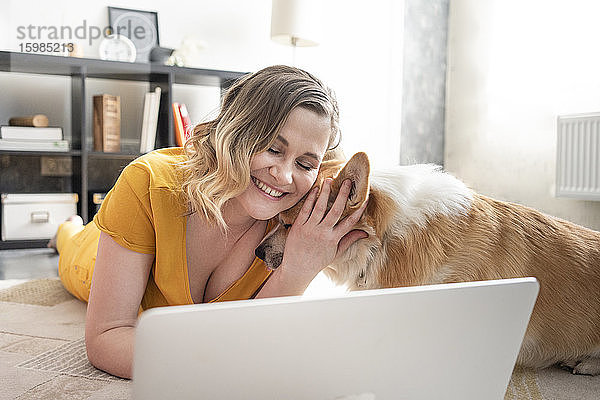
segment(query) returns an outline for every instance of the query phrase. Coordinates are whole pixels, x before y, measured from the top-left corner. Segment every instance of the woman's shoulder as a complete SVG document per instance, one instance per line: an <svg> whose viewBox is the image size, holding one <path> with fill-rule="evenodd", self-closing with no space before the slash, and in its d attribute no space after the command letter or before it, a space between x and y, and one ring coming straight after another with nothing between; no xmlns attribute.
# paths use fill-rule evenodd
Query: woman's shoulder
<svg viewBox="0 0 600 400"><path fill-rule="evenodd" d="M171 147L167 148L163 148L151 151L135 159L125 168L131 170L134 174L138 174L142 173L148 176L150 188L160 188L179 189L181 185L181 173L177 167L177 163L187 160L187 156L182 147Z"/></svg>
<svg viewBox="0 0 600 400"><path fill-rule="evenodd" d="M131 162L134 163L152 165L162 165L180 161L188 158L184 151L183 147L168 147L154 150L142 155Z"/></svg>

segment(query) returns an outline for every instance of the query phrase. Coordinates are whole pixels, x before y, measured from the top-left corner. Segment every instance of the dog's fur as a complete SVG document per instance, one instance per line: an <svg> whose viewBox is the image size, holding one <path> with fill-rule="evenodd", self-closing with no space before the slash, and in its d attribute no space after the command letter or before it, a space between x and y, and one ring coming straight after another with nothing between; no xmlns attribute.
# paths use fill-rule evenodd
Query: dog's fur
<svg viewBox="0 0 600 400"><path fill-rule="evenodd" d="M329 208L333 204L342 182L349 177L354 183L342 219L368 200L367 208L354 228L365 231L370 237L358 241L323 271L336 283L354 290L533 276L540 282L540 290L517 362L527 367L542 368L559 362L582 374L600 375L600 258L600 233L542 213L521 205L499 201L474 193L457 179L433 165L400 166L388 171L371 173L366 153L358 153L347 162L331 160L323 163L315 185L320 186L326 177L335 177L329 199ZM256 253L270 268L277 268L282 258L287 230L294 221L304 201L280 214L281 226L258 247Z"/></svg>

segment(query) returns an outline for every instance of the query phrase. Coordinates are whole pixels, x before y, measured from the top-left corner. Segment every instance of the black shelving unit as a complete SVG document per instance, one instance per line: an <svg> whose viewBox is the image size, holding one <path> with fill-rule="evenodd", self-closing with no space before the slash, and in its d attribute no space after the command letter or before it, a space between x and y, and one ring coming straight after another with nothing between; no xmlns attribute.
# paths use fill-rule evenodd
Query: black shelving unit
<svg viewBox="0 0 600 400"><path fill-rule="evenodd" d="M141 155L141 153L106 153L91 151L92 123L86 113L86 101L90 101L86 95L86 79L93 78L149 82L151 91L159 86L161 90L157 135L155 149L175 146L174 124L171 109L173 101L173 84L183 84L220 87L222 91L226 89L237 79L245 74L240 72L169 66L150 63L132 63L25 53L0 51L0 71L48 75L66 76L71 78L71 119L72 139L70 144L71 150L67 152L19 151L10 151L0 150L0 159L3 155L40 158L42 156L67 156L72 158L73 175L68 183L71 191L79 195L77 211L86 224L91 218L88 212L88 191L102 189L107 190L119 172L119 165L110 165L117 163L125 164ZM90 161L109 165L102 172L107 182L103 188L90 187ZM0 241L0 250L7 249L44 247L47 240L22 240L18 241ZM18 191L24 193L42 193L51 191L37 188L34 184L25 191L20 187ZM15 192L16 187L10 182L6 182L0 188L0 192ZM2 167L0 163L0 183L2 176Z"/></svg>

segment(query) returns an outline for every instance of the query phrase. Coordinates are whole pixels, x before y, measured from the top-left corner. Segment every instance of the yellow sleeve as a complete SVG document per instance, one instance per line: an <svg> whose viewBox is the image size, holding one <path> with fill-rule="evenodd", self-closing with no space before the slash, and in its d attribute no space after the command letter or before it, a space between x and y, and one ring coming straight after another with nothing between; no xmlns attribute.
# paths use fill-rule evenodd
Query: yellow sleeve
<svg viewBox="0 0 600 400"><path fill-rule="evenodd" d="M106 233L121 246L137 252L148 254L155 254L155 233L149 192L150 180L149 171L136 164L130 164L124 168L112 189L106 195L98 212L92 219L100 230Z"/></svg>

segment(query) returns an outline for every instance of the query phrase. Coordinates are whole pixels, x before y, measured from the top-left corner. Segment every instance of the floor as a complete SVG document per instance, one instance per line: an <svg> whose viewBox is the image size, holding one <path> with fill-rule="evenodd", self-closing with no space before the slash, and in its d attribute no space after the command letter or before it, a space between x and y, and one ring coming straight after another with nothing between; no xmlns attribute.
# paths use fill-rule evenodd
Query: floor
<svg viewBox="0 0 600 400"><path fill-rule="evenodd" d="M10 286L21 281L33 279L58 277L58 255L52 249L40 248L35 249L26 249L0 250L0 288Z"/></svg>

